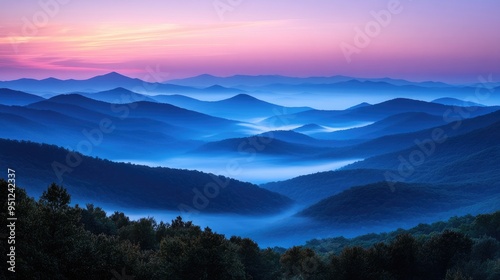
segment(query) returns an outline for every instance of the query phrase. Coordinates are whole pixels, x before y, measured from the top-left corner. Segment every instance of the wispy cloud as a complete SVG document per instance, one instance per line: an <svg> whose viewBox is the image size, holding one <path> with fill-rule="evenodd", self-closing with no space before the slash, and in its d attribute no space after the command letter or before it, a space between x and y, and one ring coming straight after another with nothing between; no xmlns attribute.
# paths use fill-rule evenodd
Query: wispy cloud
<svg viewBox="0 0 500 280"><path fill-rule="evenodd" d="M121 67L132 61L142 61L184 57L188 59L195 57L207 57L222 56L235 51L228 46L235 45L236 34L241 34L242 30L252 30L256 32L262 28L269 28L286 24L282 21L263 21L261 22L223 22L210 25L182 25L176 24L144 25L145 26L126 24L121 25L113 24L85 25L78 28L70 28L62 26L52 26L48 28L41 29L36 36L13 36L3 32L0 36L0 56L7 56L20 65L34 68L49 69L82 67L99 68ZM13 56L12 49L12 42L17 42L19 52Z"/></svg>

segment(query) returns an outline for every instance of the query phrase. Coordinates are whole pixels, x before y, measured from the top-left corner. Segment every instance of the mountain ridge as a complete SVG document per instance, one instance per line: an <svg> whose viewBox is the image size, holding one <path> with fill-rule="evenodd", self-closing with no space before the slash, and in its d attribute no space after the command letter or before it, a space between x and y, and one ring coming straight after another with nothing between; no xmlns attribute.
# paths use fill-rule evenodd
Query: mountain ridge
<svg viewBox="0 0 500 280"><path fill-rule="evenodd" d="M216 175L195 171L158 167L154 168L145 166L114 162L85 156L56 146L23 141L24 142L0 139L0 148L1 166L7 168L4 163L9 162L9 168L20 170L28 170L19 183L39 194L42 190L33 186L43 186L63 179L65 187L73 193L77 199L90 199L125 206L131 206L154 209L176 210L181 212L190 211L200 211L248 214L261 214L280 211L290 207L292 203L289 198L260 188L255 185ZM219 183L218 195L213 196L213 191L207 194L203 187L211 183ZM68 154L73 156L80 163L76 166L70 167L66 158Z"/></svg>

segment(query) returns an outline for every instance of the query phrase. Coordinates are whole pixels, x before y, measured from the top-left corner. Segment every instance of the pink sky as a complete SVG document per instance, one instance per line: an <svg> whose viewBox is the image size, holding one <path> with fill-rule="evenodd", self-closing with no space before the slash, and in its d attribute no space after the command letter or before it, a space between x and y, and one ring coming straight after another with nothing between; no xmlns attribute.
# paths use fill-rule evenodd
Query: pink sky
<svg viewBox="0 0 500 280"><path fill-rule="evenodd" d="M56 77L81 79L113 71L140 78L147 74L146 67L159 68L173 79L208 73L221 76L240 74L276 74L294 76L319 76L346 75L358 77L392 77L417 81L436 80L454 83L476 82L478 76L491 74L500 80L500 33L496 30L500 24L500 2L495 0L475 1L464 0L428 1L401 0L398 14L392 14L390 22L371 38L369 44L357 48L357 53L351 55L348 63L340 45L345 44L355 47L356 28L364 29L367 24L374 20L371 13L387 9L388 4L396 0L361 1L325 0L310 1L302 0L242 0L221 16L214 7L214 0L90 1L60 0L42 0L52 5L45 7L37 1L2 1L0 12L0 81L25 77L36 78ZM236 0L220 0L221 3L238 3Z"/></svg>

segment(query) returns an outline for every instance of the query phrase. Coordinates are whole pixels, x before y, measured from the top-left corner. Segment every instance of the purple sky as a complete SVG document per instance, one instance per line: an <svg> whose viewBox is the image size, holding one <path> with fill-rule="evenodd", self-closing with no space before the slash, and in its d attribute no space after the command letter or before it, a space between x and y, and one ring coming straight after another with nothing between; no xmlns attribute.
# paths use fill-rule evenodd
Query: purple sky
<svg viewBox="0 0 500 280"><path fill-rule="evenodd" d="M415 81L434 80L456 83L476 82L479 75L490 75L500 80L500 15L500 1L489 0L481 1L459 0L436 1L354 0L349 1L331 0L306 1L278 0L238 0L128 1L111 0L103 1L43 0L52 4L45 7L37 1L2 1L0 12L0 81L25 77L44 78L51 76L61 78L85 78L113 71L140 78L147 74L146 67L159 68L173 79L207 73L222 76L238 74L277 74L295 76L319 76L346 75L358 77L385 77L402 78ZM373 14L381 12L385 16L390 15L390 19L376 24ZM369 31L368 40L361 42L358 30ZM218 3L221 10L215 8L213 3Z"/></svg>

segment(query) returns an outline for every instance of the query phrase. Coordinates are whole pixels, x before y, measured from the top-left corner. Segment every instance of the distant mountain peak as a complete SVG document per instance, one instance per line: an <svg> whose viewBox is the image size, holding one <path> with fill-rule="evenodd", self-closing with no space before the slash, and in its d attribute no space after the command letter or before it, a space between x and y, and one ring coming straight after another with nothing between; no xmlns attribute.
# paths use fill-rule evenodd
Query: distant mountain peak
<svg viewBox="0 0 500 280"><path fill-rule="evenodd" d="M203 88L203 90L208 92L227 93L239 93L243 91L238 89L232 88L227 87L217 84L207 87Z"/></svg>
<svg viewBox="0 0 500 280"><path fill-rule="evenodd" d="M114 71L106 74L100 75L93 77L93 79L103 79L101 78L108 79L131 79L131 78Z"/></svg>
<svg viewBox="0 0 500 280"><path fill-rule="evenodd" d="M57 101L68 100L77 99L84 100L88 100L90 99L78 93L70 93L68 94L60 94L52 97L47 100L50 101Z"/></svg>
<svg viewBox="0 0 500 280"><path fill-rule="evenodd" d="M110 90L100 92L98 92L102 94L109 93L114 92L112 93L118 92L122 92L129 93L133 92L123 87L118 87Z"/></svg>
<svg viewBox="0 0 500 280"><path fill-rule="evenodd" d="M58 79L53 77L48 77L50 78L47 78L40 81L52 82L57 81L62 81Z"/></svg>
<svg viewBox="0 0 500 280"><path fill-rule="evenodd" d="M393 98L395 99L388 100L384 102L380 103L381 104L407 104L424 103L429 103L421 100L418 100L406 98Z"/></svg>
<svg viewBox="0 0 500 280"><path fill-rule="evenodd" d="M307 124L302 126L296 129L302 129L300 128L309 129L319 129L324 127L321 126L316 124L310 123L312 124Z"/></svg>
<svg viewBox="0 0 500 280"><path fill-rule="evenodd" d="M105 76L125 76L117 72L113 71L111 73L110 71L107 75L106 73Z"/></svg>
<svg viewBox="0 0 500 280"><path fill-rule="evenodd" d="M260 100L250 95L246 94L239 94L234 96L228 99L233 100L240 100L244 101L242 100L255 101L260 101Z"/></svg>
<svg viewBox="0 0 500 280"><path fill-rule="evenodd" d="M371 106L373 104L370 104L366 102L363 102L361 103L351 107L347 108L347 110L351 110L363 107Z"/></svg>
<svg viewBox="0 0 500 280"><path fill-rule="evenodd" d="M102 102L89 98L78 93L72 93L68 94L63 94L57 95L46 100L49 102L63 103L74 104L82 104L90 102L100 102L98 103Z"/></svg>
<svg viewBox="0 0 500 280"><path fill-rule="evenodd" d="M292 130L295 132L301 133L304 132L317 131L321 131L325 129L325 128L319 125L310 123L312 124L307 124L294 129Z"/></svg>
<svg viewBox="0 0 500 280"><path fill-rule="evenodd" d="M213 85L206 88L204 89L227 89L227 88L217 84L215 85Z"/></svg>

